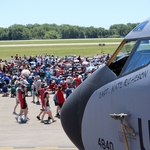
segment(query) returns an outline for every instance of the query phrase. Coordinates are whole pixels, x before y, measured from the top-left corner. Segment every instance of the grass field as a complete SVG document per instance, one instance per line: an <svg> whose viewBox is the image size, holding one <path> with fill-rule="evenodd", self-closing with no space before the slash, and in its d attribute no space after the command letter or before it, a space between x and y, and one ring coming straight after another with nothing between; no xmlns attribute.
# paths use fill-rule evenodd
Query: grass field
<svg viewBox="0 0 150 150"><path fill-rule="evenodd" d="M13 47L0 47L0 58L8 60L11 57L9 56L13 56L17 54L22 57L25 53L26 56L35 56L39 54L43 55L48 54L54 54L52 55L61 57L67 55L71 55L90 56L95 56L96 54L100 54L99 55L103 52L104 53L108 53L112 54L116 49L119 46L116 44L109 45L106 43L107 44L103 47L98 46L98 44L92 45L77 45L71 46L73 45L52 46L31 46ZM83 42L92 43L94 40L94 42L98 41L97 42L100 40L94 39L95 40L88 39L90 40L44 40L46 41L40 40L39 43L36 43L38 41L17 41L11 42L13 41L4 42L0 42L1 43L8 45L18 44L51 44L48 42L59 42L56 44L61 44L67 42L73 43L77 42L78 43L85 43ZM105 41L110 42L119 42L119 40L122 41L120 40L122 39L117 39L117 41L113 41L116 39L104 39ZM40 43L41 42L46 42L44 43ZM102 42L98 42L100 43Z"/></svg>

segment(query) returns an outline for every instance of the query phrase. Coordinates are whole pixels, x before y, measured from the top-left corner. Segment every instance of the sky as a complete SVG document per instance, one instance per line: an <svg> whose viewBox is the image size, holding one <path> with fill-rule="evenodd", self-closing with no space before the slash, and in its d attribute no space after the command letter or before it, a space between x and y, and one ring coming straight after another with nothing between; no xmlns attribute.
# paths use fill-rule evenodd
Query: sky
<svg viewBox="0 0 150 150"><path fill-rule="evenodd" d="M36 24L34 23L42 24L46 23L50 24L54 23L58 25L66 24L82 26L88 27L91 26L98 27L102 27L108 30L110 26L114 24L139 23L145 20L150 17L150 0L144 0L140 1L136 0L99 0L0 0L0 27L8 27L14 24L24 24L22 25L31 24Z"/></svg>

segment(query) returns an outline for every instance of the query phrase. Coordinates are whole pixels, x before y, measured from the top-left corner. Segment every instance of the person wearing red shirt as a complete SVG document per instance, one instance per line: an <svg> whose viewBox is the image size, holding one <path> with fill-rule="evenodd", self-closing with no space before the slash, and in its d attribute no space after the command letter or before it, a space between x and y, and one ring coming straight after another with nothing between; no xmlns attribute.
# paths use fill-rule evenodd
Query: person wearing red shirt
<svg viewBox="0 0 150 150"><path fill-rule="evenodd" d="M41 88L40 91L40 96L42 108L39 110L41 110L38 116L37 117L38 120L40 120L40 117L43 112L44 114L45 103L44 98L44 94L47 90L47 86L44 86L44 88Z"/></svg>
<svg viewBox="0 0 150 150"><path fill-rule="evenodd" d="M76 87L78 87L81 83L81 79L78 75L76 78Z"/></svg>
<svg viewBox="0 0 150 150"><path fill-rule="evenodd" d="M62 90L64 93L67 87L67 84L65 80L63 79L60 83L60 85L62 86Z"/></svg>
<svg viewBox="0 0 150 150"><path fill-rule="evenodd" d="M58 112L57 117L59 117L61 115L59 114L61 112L61 109L65 101L64 95L62 90L62 86L60 84L58 87L58 90L56 94L57 94L58 104L59 109L59 113Z"/></svg>
<svg viewBox="0 0 150 150"><path fill-rule="evenodd" d="M62 66L60 66L60 70L59 71L60 75L64 75L64 67Z"/></svg>
<svg viewBox="0 0 150 150"><path fill-rule="evenodd" d="M44 101L44 92L46 91L47 87L46 85L45 87L40 89L40 96L42 107L43 108L45 106Z"/></svg>
<svg viewBox="0 0 150 150"><path fill-rule="evenodd" d="M15 60L18 60L19 58L17 53L15 56Z"/></svg>
<svg viewBox="0 0 150 150"><path fill-rule="evenodd" d="M26 98L25 98L27 94L26 92L27 88L26 90L26 85L23 85L22 83L21 88L22 89L18 89L18 96L20 104L21 109L20 107L20 114L15 117L18 122L18 119L20 115L21 122L22 120L22 113L24 113L24 118L25 116L24 121L27 121L28 117L27 119L28 107L26 100Z"/></svg>
<svg viewBox="0 0 150 150"><path fill-rule="evenodd" d="M52 94L54 94L57 87L57 83L56 85L55 80L52 80L50 81L49 90L53 91L52 92Z"/></svg>

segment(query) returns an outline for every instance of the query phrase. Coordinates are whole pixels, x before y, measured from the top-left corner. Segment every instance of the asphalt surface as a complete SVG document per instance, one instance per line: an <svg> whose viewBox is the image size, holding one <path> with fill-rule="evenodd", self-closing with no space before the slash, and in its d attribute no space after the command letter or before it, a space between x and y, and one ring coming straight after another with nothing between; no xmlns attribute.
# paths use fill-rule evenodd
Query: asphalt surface
<svg viewBox="0 0 150 150"><path fill-rule="evenodd" d="M20 150L33 149L42 150L46 149L55 150L61 149L66 150L77 150L77 149L67 136L62 128L60 120L61 119L55 118L57 121L53 123L47 124L40 123L40 121L35 117L39 114L41 106L42 105L37 105L32 103L32 97L27 97L27 101L29 109L29 115L28 113L29 121L26 123L21 123L16 121L15 116L13 113L13 109L15 104L15 98L6 97L2 97L1 93L0 96L0 150L5 149L10 150L15 149ZM53 95L49 95L51 96L50 101L51 108L53 115L54 116L55 116L56 108L52 99ZM19 106L18 105L16 113L17 112L19 112ZM47 114L44 119L47 120Z"/></svg>

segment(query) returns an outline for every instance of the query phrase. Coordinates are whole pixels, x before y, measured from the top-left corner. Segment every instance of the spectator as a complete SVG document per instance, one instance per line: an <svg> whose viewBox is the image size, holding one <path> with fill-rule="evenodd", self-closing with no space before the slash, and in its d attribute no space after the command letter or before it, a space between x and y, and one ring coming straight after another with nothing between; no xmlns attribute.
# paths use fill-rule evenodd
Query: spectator
<svg viewBox="0 0 150 150"><path fill-rule="evenodd" d="M8 92L8 87L6 83L5 83L3 87L2 88L3 97L5 97L9 95Z"/></svg>
<svg viewBox="0 0 150 150"><path fill-rule="evenodd" d="M59 111L57 115L57 117L60 117L61 109L65 101L64 95L62 90L62 86L60 84L58 87L57 95L58 101L58 105Z"/></svg>
<svg viewBox="0 0 150 150"><path fill-rule="evenodd" d="M49 122L51 118L53 123L54 121L55 123L56 119L55 121L52 115L52 113L50 109L49 98L49 93L47 92L45 92L44 95L45 106L45 110L42 116L41 123L44 123L43 118L44 120L44 116L47 112L49 117L48 119L48 123Z"/></svg>
<svg viewBox="0 0 150 150"><path fill-rule="evenodd" d="M41 84L40 76L36 76L35 79L36 83L35 81L36 94L37 100L36 104L39 105L40 105L39 98L40 96Z"/></svg>
<svg viewBox="0 0 150 150"><path fill-rule="evenodd" d="M71 87L71 83L68 83L68 86L65 92L66 94L66 100L68 97L72 92Z"/></svg>
<svg viewBox="0 0 150 150"><path fill-rule="evenodd" d="M27 117L28 112L28 108L26 100L26 85L21 85L21 89L18 89L18 96L21 108L20 109L20 113L15 117L18 122L18 120L19 116L21 121L25 121L26 122L28 118ZM24 120L22 119L22 115L24 112Z"/></svg>
<svg viewBox="0 0 150 150"><path fill-rule="evenodd" d="M18 83L18 87L16 89L16 106L15 104L13 114L17 115L16 110L17 107L19 103L19 95L18 91L21 90L21 85L18 81L17 85Z"/></svg>
<svg viewBox="0 0 150 150"><path fill-rule="evenodd" d="M46 80L48 86L50 84L51 76L50 68L47 68L46 75L45 73L46 76Z"/></svg>
<svg viewBox="0 0 150 150"><path fill-rule="evenodd" d="M40 120L40 116L43 114L45 110L45 106L44 95L45 92L49 92L47 91L47 87L46 84L43 88L42 87L40 91L41 105L42 105L40 111L39 115L37 117L38 120Z"/></svg>

